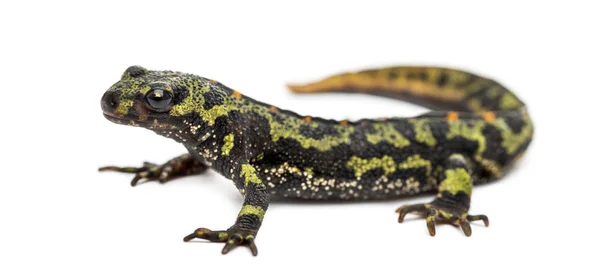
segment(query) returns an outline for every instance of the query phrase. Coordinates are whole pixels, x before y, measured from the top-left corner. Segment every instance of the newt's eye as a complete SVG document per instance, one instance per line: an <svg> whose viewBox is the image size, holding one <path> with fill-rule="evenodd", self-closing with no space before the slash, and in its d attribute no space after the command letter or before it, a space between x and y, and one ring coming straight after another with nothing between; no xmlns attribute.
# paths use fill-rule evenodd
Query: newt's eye
<svg viewBox="0 0 600 278"><path fill-rule="evenodd" d="M164 112L168 111L171 107L173 98L172 94L168 92L161 89L154 89L146 94L146 99L149 107L157 112Z"/></svg>

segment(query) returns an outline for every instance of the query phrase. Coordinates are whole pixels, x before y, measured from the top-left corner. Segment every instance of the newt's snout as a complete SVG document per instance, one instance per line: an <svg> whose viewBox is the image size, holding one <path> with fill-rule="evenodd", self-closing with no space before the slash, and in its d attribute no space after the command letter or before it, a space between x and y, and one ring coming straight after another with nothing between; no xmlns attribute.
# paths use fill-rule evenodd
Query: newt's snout
<svg viewBox="0 0 600 278"><path fill-rule="evenodd" d="M107 91L103 96L101 100L101 107L104 114L114 115L119 105L119 96L120 95L115 92Z"/></svg>

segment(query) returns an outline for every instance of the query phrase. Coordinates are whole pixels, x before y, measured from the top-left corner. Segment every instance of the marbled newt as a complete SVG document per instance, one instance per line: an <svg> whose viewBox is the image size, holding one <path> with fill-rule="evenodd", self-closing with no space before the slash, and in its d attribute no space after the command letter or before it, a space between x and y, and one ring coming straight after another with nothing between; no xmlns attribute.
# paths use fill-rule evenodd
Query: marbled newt
<svg viewBox="0 0 600 278"><path fill-rule="evenodd" d="M435 221L446 221L460 227L467 236L471 235L470 221L481 220L488 226L487 216L468 214L473 185L502 177L510 166L521 157L532 140L533 126L524 103L503 86L493 80L459 70L434 67L393 67L340 74L307 85L290 85L289 89L296 93L337 92L353 92L381 95L422 104L435 111L411 118L362 119L357 121L337 121L301 115L253 99L216 81L191 74L171 71L152 71L139 66L131 66L123 73L121 79L102 96L101 105L105 117L114 123L143 127L183 144L189 152L160 165L146 163L141 167L104 167L99 169L136 174L130 185L135 185L141 179L165 182L178 177L199 174L210 168L231 180L244 197L244 202L235 222L229 229L214 231L200 227L183 240L198 238L224 243L223 254L240 245L248 246L256 256L257 249L254 241L271 199L352 200L388 199L428 192L438 192L431 203L402 206L397 211L401 223L407 213L418 213L424 215L430 235L435 235Z"/></svg>

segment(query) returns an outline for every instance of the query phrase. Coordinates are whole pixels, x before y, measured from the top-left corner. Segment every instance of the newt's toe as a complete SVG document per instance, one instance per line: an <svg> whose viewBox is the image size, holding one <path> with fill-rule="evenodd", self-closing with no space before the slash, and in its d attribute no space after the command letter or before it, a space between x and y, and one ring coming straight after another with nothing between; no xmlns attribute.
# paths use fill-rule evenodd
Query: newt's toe
<svg viewBox="0 0 600 278"><path fill-rule="evenodd" d="M430 203L426 204L419 204L402 206L395 211L399 214L398 222L402 223L406 215L409 213L421 214L425 217L428 230L431 236L436 236L436 223L438 220L455 225L460 227L466 236L471 236L472 232L470 222L481 220L483 221L486 227L489 226L489 221L486 215L468 215L463 208L457 207L456 208L439 206L434 203Z"/></svg>
<svg viewBox="0 0 600 278"><path fill-rule="evenodd" d="M243 245L248 246L254 256L257 256L258 252L256 245L254 242L256 232L250 231L245 231L238 229L235 226L227 230L215 231L204 228L198 228L192 233L184 237L183 241L187 242L191 240L196 238L205 239L212 242L223 242L226 244L222 250L222 254L226 254L233 249L238 246L242 246Z"/></svg>

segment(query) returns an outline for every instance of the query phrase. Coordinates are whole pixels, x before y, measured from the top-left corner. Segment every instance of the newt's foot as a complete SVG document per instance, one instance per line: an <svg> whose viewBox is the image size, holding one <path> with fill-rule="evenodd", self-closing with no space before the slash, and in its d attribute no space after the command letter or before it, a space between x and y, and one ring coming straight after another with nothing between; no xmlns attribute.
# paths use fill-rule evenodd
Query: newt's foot
<svg viewBox="0 0 600 278"><path fill-rule="evenodd" d="M226 244L222 250L222 254L227 254L231 250L236 247L241 245L245 245L249 247L253 255L257 256L258 251L254 241L256 235L256 231L246 231L234 226L227 230L214 231L204 228L197 229L191 234L182 239L187 242L195 238L199 238L208 240L212 242L225 242Z"/></svg>
<svg viewBox="0 0 600 278"><path fill-rule="evenodd" d="M395 211L399 214L398 222L402 223L407 213L415 213L425 215L428 229L431 236L435 236L436 232L435 225L437 219L450 223L456 226L460 226L466 236L471 236L472 231L469 222L478 220L482 220L487 228L489 225L489 221L486 215L470 215L467 213L468 209L466 209L448 204L443 204L437 200L427 204L406 205L399 208Z"/></svg>
<svg viewBox="0 0 600 278"><path fill-rule="evenodd" d="M113 171L125 173L134 173L135 175L131 182L131 186L137 185L140 180L144 179L148 181L157 181L163 184L175 178L189 175L198 174L205 171L208 168L203 164L195 159L190 154L185 154L170 160L162 165L158 165L153 163L145 162L142 167L128 167L108 166L99 168L99 171Z"/></svg>

